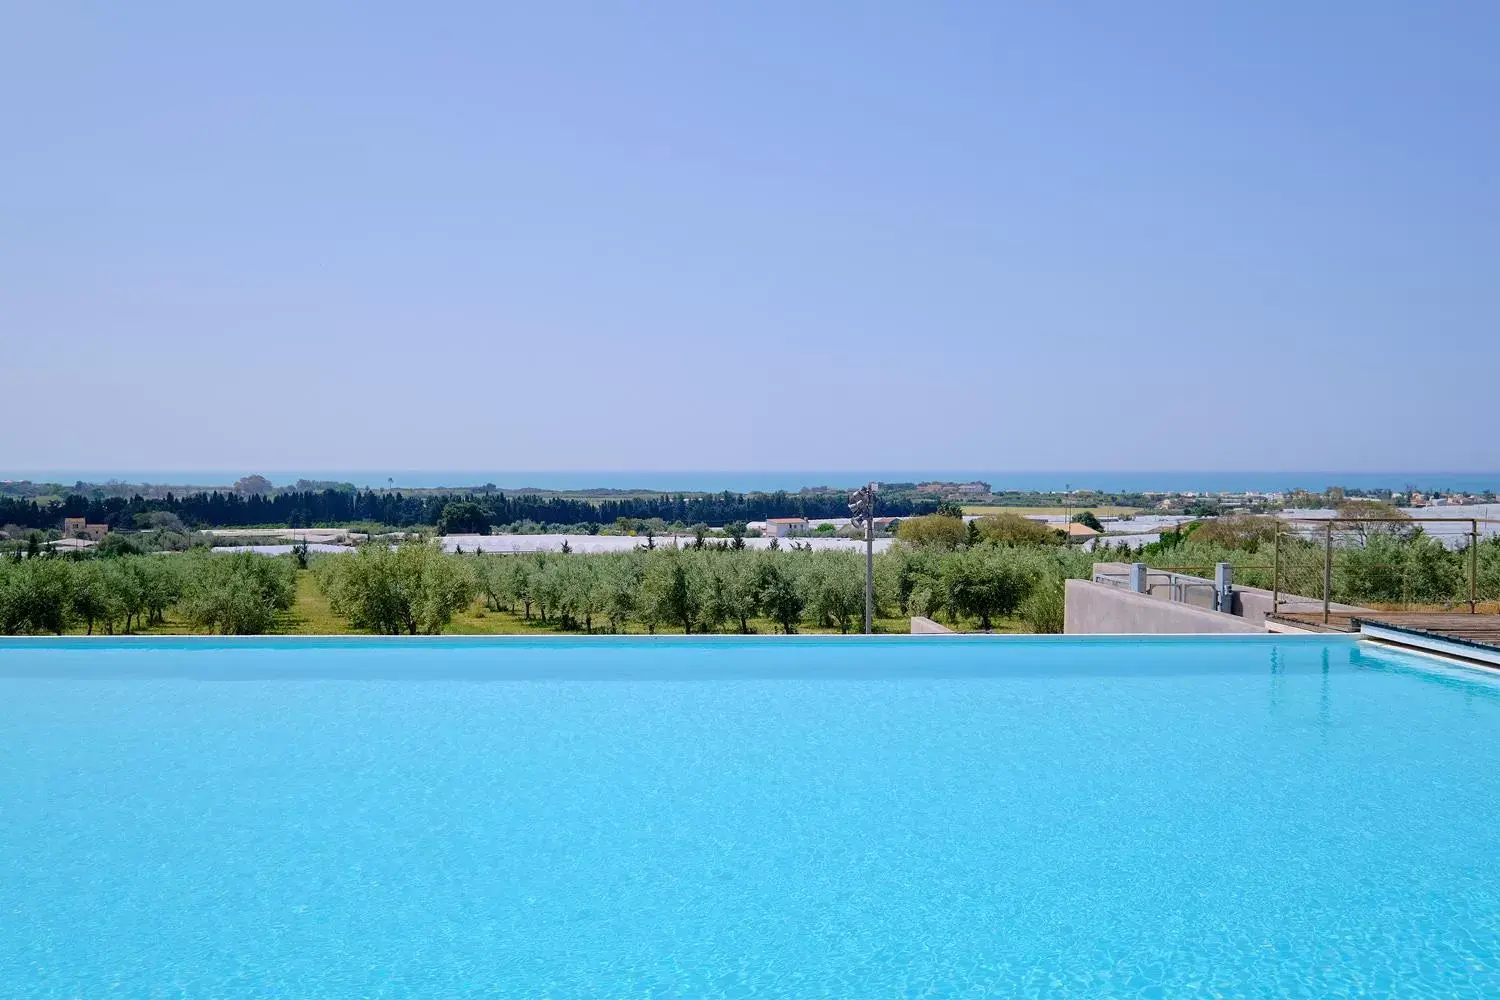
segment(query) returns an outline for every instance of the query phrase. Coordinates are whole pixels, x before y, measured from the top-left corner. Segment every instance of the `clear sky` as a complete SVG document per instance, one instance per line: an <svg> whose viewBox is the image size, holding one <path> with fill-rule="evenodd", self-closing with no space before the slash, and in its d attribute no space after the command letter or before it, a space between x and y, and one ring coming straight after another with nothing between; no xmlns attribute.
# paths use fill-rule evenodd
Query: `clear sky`
<svg viewBox="0 0 1500 1000"><path fill-rule="evenodd" d="M4 3L0 27L0 469L416 469L1055 468L1495 469L1500 466L1500 6L1492 3L438 3Z"/></svg>

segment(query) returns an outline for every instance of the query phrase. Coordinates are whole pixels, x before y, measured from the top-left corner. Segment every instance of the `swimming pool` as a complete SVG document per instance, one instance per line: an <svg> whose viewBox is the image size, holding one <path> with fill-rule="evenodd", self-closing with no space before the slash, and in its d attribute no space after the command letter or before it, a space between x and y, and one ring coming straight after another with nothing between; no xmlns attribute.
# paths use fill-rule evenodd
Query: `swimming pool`
<svg viewBox="0 0 1500 1000"><path fill-rule="evenodd" d="M1500 687L1488 677L1346 639L1255 637L1207 639L1012 639L102 640L10 640L0 646L0 994L9 997L804 997L1500 995L1500 775L1488 754L1500 741Z"/></svg>

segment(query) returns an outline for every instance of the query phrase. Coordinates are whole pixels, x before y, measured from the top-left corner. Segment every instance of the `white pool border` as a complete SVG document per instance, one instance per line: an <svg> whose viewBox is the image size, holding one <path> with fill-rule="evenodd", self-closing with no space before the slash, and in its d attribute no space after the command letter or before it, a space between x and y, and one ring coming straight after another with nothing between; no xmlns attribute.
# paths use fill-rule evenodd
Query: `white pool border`
<svg viewBox="0 0 1500 1000"><path fill-rule="evenodd" d="M1149 644L1170 644L1208 641L1237 643L1286 642L1309 644L1355 642L1361 637L1350 633L1267 633L946 633L924 634L902 633L756 633L656 634L562 633L424 634L336 633L273 633L242 635L196 634L166 634L20 635L0 636L0 650L9 645L103 644L196 643L246 644L311 640L375 644L552 642L565 643L579 642L646 641L669 643L705 643L810 641L836 643L843 641L940 644L952 642L1059 643L1091 644L1125 641Z"/></svg>
<svg viewBox="0 0 1500 1000"><path fill-rule="evenodd" d="M1491 672L1500 669L1500 651L1480 646L1362 622L1359 637L1399 647L1407 651L1423 653L1449 660L1466 661L1460 665Z"/></svg>

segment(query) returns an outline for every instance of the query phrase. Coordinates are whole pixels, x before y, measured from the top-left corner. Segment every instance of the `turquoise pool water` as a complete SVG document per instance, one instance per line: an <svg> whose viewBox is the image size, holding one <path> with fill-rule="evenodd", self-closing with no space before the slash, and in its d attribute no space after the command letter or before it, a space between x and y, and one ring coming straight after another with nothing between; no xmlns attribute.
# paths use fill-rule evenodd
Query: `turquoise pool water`
<svg viewBox="0 0 1500 1000"><path fill-rule="evenodd" d="M7 997L865 997L1500 996L1500 808L1500 687L1489 678L1343 640L1240 637L1217 640L853 640L11 641L0 644L0 995Z"/></svg>

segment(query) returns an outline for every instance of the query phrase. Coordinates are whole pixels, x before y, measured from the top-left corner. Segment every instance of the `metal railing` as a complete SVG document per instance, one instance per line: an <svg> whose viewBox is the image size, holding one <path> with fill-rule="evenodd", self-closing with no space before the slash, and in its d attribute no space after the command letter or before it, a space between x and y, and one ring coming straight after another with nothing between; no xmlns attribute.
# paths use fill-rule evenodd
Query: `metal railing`
<svg viewBox="0 0 1500 1000"><path fill-rule="evenodd" d="M1478 612L1480 604L1500 598L1500 522L1480 518L1403 517L1335 518L1285 518L1277 525L1272 556L1273 614L1291 610L1318 615L1328 624L1337 605L1395 610L1400 609Z"/></svg>
<svg viewBox="0 0 1500 1000"><path fill-rule="evenodd" d="M1135 563L1123 573L1095 568L1093 582L1155 597L1161 588L1166 588L1168 600L1179 603L1190 603L1189 594L1205 590L1210 593L1209 608L1230 613L1233 605L1233 568L1225 562L1209 568L1216 574L1213 580L1177 571L1196 567L1178 567L1167 569L1153 569L1142 563Z"/></svg>

